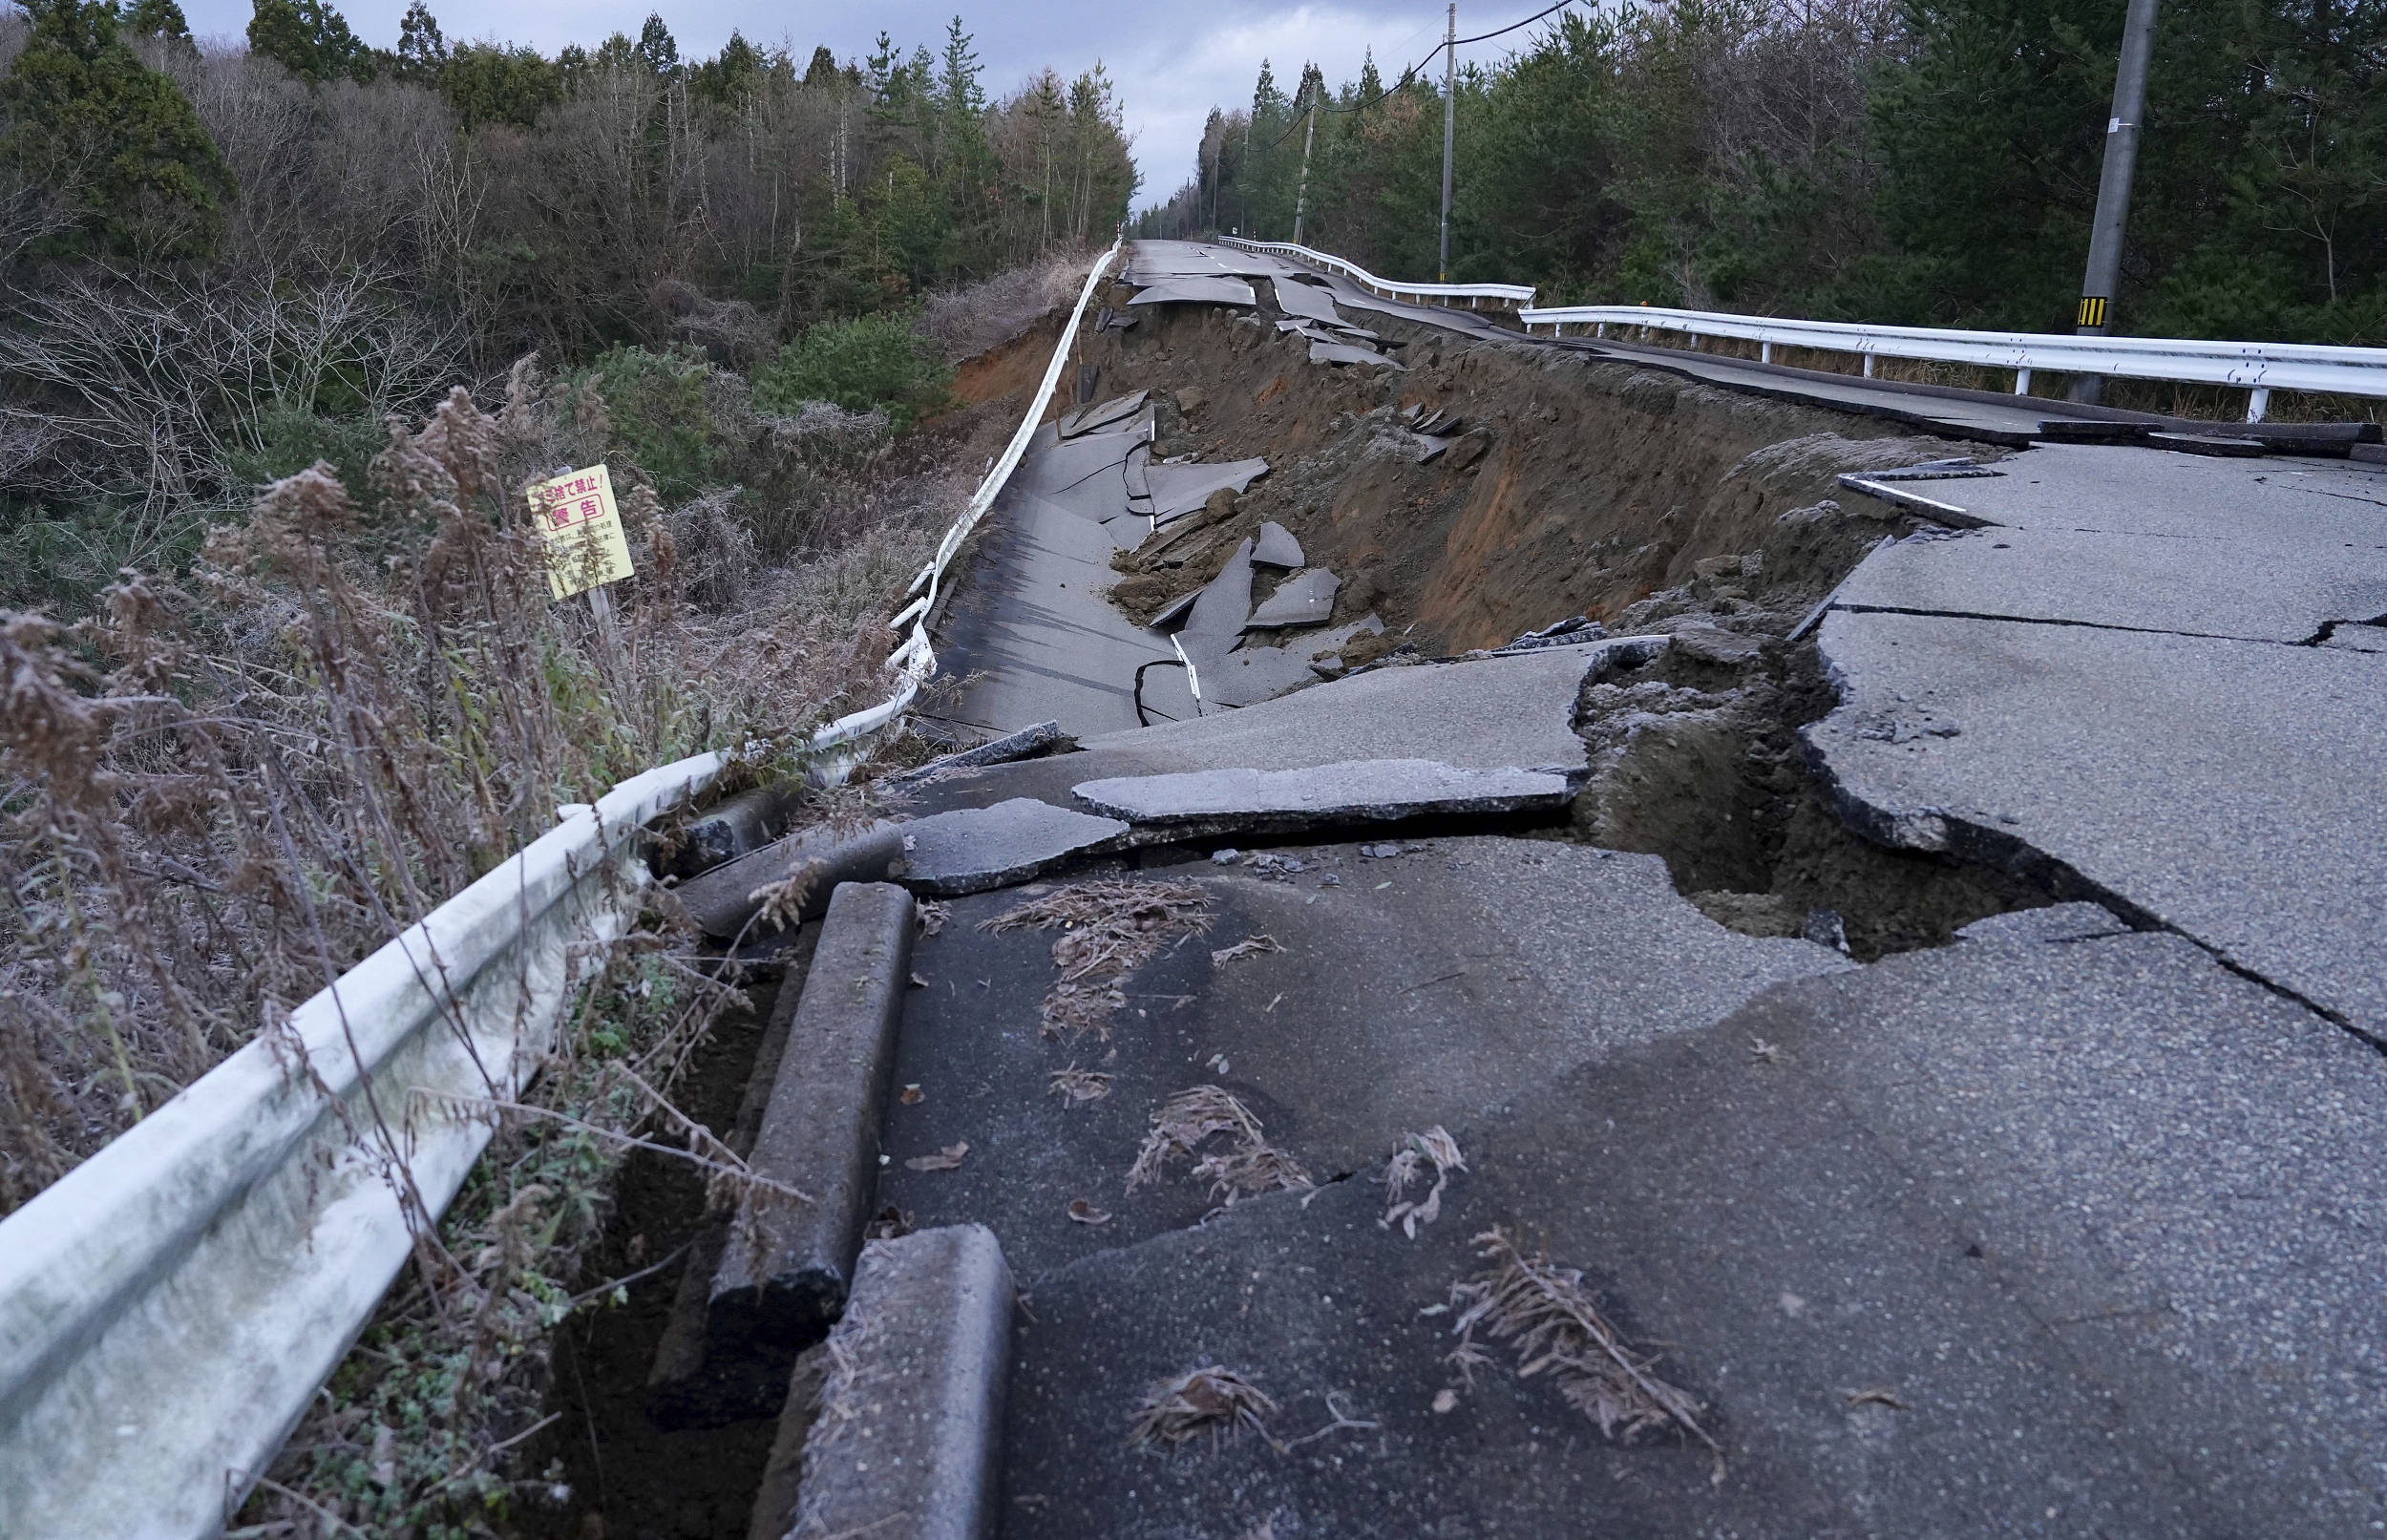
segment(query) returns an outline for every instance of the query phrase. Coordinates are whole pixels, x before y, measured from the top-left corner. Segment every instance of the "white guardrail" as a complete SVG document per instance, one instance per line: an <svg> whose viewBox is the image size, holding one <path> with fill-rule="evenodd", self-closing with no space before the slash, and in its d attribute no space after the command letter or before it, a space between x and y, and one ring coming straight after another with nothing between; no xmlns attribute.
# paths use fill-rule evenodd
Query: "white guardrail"
<svg viewBox="0 0 2387 1540"><path fill-rule="evenodd" d="M294 1010L284 1028L249 1044L0 1223L0 1537L11 1540L179 1539L217 1535L364 1325L412 1250L412 1225L435 1223L490 1138L489 1123L444 1098L512 1098L538 1072L586 947L618 935L634 918L647 875L638 835L644 823L706 790L726 761L709 753L642 773L581 809ZM912 588L928 592L898 618L910 630L890 660L901 676L888 700L817 729L814 750L854 745L901 715L936 666L926 629L939 579L1016 466L1048 404L1097 282L1120 249L1116 242L1093 268L1023 423Z"/></svg>
<svg viewBox="0 0 2387 1540"><path fill-rule="evenodd" d="M1536 291L1531 285L1494 284L1448 284L1399 283L1383 279L1346 260L1304 246L1286 243L1263 243L1227 236L1223 243L1243 249L1279 256L1348 277L1382 296L1450 307L1455 301L1466 300L1470 310L1486 300L1500 307L1530 306Z"/></svg>
<svg viewBox="0 0 2387 1540"><path fill-rule="evenodd" d="M2209 384L2249 390L2248 422L2260 423L2273 389L2376 397L2387 396L2387 349L2333 346L2000 332L1847 324L1723 314L1638 306L1582 306L1521 309L1518 316L1529 333L1546 324L1559 336L1571 326L1586 327L1595 335L1664 332L1757 342L1762 362L1771 363L1776 347L1791 347L1861 355L1864 376L1872 377L1877 356L1965 364L2015 371L2015 394L2028 394L2034 371Z"/></svg>

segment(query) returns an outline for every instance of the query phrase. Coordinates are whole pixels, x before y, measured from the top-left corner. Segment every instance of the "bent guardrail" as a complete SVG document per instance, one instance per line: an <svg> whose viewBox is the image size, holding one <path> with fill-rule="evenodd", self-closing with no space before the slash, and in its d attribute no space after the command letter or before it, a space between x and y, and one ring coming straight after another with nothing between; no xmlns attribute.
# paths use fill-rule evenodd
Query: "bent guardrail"
<svg viewBox="0 0 2387 1540"><path fill-rule="evenodd" d="M2015 371L2015 394L2028 394L2034 371L2229 386L2249 390L2248 422L2262 422L2272 389L2376 397L2387 396L2387 349L2313 345L1981 331L1821 322L1705 312L1641 306L1575 306L1520 309L1519 318L1529 334L1545 324L1559 337L1569 326L1589 327L1595 336L1607 337L1612 328L1758 342L1761 362L1771 363L1776 347L1792 347L1861 355L1869 378L1878 357L1966 364Z"/></svg>
<svg viewBox="0 0 2387 1540"><path fill-rule="evenodd" d="M1411 299L1427 305L1438 301L1447 308L1456 300L1466 299L1469 309L1477 308L1480 301L1491 301L1496 306L1511 308L1531 306L1536 290L1531 285L1496 284L1439 284L1397 282L1378 277L1353 263L1302 245L1286 243L1263 243L1227 236L1223 243L1239 248L1280 256L1345 276L1372 291L1392 299Z"/></svg>
<svg viewBox="0 0 2387 1540"><path fill-rule="evenodd" d="M492 1135L487 1117L460 1108L514 1097L539 1068L582 953L630 924L648 878L638 834L648 821L706 790L728 762L716 752L645 771L590 806L565 810L558 827L444 903L0 1223L0 1536L192 1538L217 1534L370 1318L424 1228L436 1223ZM913 588L934 585L1011 474L1045 411L1115 242L1090 273L1026 417ZM934 667L923 602L904 611L911 629L890 659L900 676L889 699L818 728L810 743L841 774L856 743L901 716Z"/></svg>

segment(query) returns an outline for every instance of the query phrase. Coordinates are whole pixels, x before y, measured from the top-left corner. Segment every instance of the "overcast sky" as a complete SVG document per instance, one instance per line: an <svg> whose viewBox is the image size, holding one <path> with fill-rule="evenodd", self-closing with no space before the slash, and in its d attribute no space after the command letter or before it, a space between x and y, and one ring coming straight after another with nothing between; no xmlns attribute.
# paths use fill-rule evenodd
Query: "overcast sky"
<svg viewBox="0 0 2387 1540"><path fill-rule="evenodd" d="M1263 0L1116 0L1099 5L1087 0L984 0L959 8L980 56L990 95L1004 95L1045 64L1071 76L1100 60L1113 77L1144 180L1136 206L1159 202L1190 175L1203 120L1213 105L1247 104L1259 63L1266 56L1289 91L1304 59L1320 62L1331 84L1357 77L1364 52L1371 44L1386 75L1427 53L1443 29L1444 6L1431 0L1381 0L1377 3L1268 4ZM785 43L800 61L824 42L841 61L861 58L882 28L903 44L939 47L958 0L884 0L856 4L768 4L753 0L430 0L450 39L489 38L531 44L550 54L571 41L592 46L615 29L635 35L649 10L660 10L686 57L710 56L735 29L759 46ZM393 47L406 0L332 0L360 36L376 45ZM242 35L251 13L249 0L181 0L193 29L199 35ZM1496 12L1480 1L1461 7L1461 33L1488 31L1541 8L1525 0L1505 0ZM1493 56L1527 33L1462 52Z"/></svg>

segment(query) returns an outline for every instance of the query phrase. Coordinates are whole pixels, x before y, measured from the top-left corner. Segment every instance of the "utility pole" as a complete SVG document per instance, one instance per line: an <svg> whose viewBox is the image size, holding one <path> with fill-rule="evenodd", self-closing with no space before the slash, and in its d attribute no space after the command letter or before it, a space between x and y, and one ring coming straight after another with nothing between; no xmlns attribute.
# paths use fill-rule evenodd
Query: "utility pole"
<svg viewBox="0 0 2387 1540"><path fill-rule="evenodd" d="M1297 208L1293 235L1293 244L1300 244L1306 191L1306 182L1317 120L1319 90L1312 88L1310 92L1310 109L1301 169L1297 190Z"/></svg>
<svg viewBox="0 0 2387 1540"><path fill-rule="evenodd" d="M2110 305L2117 286L2136 157L2157 0L2129 0L2104 150L2090 248L2076 320L2077 335L2105 335L2110 322ZM2069 395L2074 402L2095 405L2102 400L2102 377L2084 374L2075 378Z"/></svg>
<svg viewBox="0 0 2387 1540"><path fill-rule="evenodd" d="M1455 111L1455 0L1450 1L1446 37L1446 101L1440 236L1439 282L1448 282L1449 219L1452 196L1453 145Z"/></svg>

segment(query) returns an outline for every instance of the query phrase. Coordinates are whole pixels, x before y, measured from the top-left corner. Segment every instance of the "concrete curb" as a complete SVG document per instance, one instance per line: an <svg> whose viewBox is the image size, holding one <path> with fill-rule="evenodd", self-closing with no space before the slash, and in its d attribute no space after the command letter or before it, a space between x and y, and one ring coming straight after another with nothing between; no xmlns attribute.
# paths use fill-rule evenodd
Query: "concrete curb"
<svg viewBox="0 0 2387 1540"><path fill-rule="evenodd" d="M756 1372L781 1386L797 1352L824 1335L844 1306L878 1179L878 1129L892 1068L914 926L914 902L903 889L883 883L839 885L832 897L750 1162L757 1173L800 1188L813 1202L742 1201L714 1274L707 1315L707 1362L752 1361Z"/></svg>
<svg viewBox="0 0 2387 1540"><path fill-rule="evenodd" d="M687 821L679 846L667 859L658 862L656 875L689 879L779 839L809 791L802 782L788 781L752 789L727 798Z"/></svg>
<svg viewBox="0 0 2387 1540"><path fill-rule="evenodd" d="M998 1529L1003 1416L1008 1384L1014 1284L997 1239L983 1225L940 1228L868 1246L861 1256L850 1306L829 1341L830 1375L804 1450L804 1467L791 1540L866 1533L876 1540L982 1540Z"/></svg>
<svg viewBox="0 0 2387 1540"><path fill-rule="evenodd" d="M882 819L859 831L839 832L825 826L793 833L682 883L674 892L693 920L708 935L723 940L738 936L763 908L754 893L799 876L805 883L795 907L798 919L816 918L827 909L833 890L842 882L874 882L889 876L892 865L903 858L902 830L896 824Z"/></svg>

